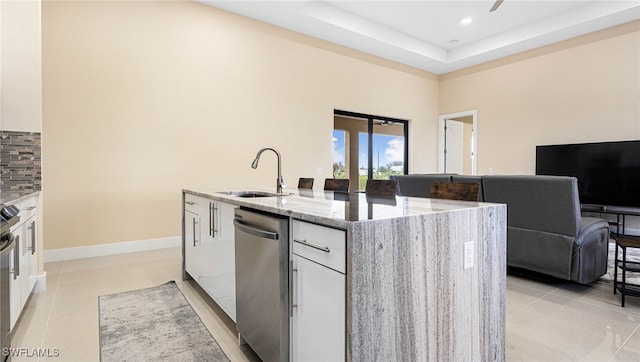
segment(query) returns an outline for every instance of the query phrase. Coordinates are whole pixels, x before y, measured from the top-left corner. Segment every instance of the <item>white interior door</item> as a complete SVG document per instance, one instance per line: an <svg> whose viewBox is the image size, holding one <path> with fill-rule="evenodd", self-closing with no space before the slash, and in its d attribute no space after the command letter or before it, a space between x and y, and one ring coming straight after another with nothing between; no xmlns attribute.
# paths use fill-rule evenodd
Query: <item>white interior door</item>
<svg viewBox="0 0 640 362"><path fill-rule="evenodd" d="M463 154L464 130L463 123L455 120L445 120L445 124L444 131L445 135L444 166L444 172L447 173L463 174Z"/></svg>
<svg viewBox="0 0 640 362"><path fill-rule="evenodd" d="M477 138L478 130L476 110L470 110L456 113L441 115L439 116L438 149L438 173L454 173L466 175L476 175L477 169L477 146L478 142Z"/></svg>

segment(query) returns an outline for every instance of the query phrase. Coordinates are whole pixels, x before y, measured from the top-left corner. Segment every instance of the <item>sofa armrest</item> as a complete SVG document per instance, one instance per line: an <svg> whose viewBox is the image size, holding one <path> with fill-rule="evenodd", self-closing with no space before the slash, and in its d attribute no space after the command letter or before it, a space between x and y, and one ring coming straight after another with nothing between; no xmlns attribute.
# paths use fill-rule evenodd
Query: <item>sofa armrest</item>
<svg viewBox="0 0 640 362"><path fill-rule="evenodd" d="M603 229L609 230L609 226L608 222L602 219L591 217L581 217L581 227L576 237L576 244L580 245L584 239L589 237L593 232L597 233L599 229Z"/></svg>
<svg viewBox="0 0 640 362"><path fill-rule="evenodd" d="M591 217L582 217L582 224L575 241L572 260L572 275L571 279L579 283L585 284L595 281L606 272L607 268L608 253L609 233L609 224L604 220Z"/></svg>

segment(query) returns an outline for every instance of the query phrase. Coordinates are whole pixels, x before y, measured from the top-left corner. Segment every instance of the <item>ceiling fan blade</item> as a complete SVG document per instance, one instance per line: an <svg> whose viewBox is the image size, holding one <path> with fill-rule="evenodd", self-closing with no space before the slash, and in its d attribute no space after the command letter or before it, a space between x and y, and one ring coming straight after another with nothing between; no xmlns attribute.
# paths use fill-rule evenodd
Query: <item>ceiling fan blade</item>
<svg viewBox="0 0 640 362"><path fill-rule="evenodd" d="M496 0L496 2L495 2L490 10L490 12L492 12L498 9L501 4L502 4L504 0Z"/></svg>

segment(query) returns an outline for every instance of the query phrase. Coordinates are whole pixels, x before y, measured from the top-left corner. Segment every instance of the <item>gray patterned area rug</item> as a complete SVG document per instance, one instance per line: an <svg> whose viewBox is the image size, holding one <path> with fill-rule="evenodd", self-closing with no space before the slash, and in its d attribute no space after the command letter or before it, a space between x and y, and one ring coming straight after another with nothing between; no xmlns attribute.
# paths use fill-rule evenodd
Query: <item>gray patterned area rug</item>
<svg viewBox="0 0 640 362"><path fill-rule="evenodd" d="M160 286L99 297L100 349L100 361L229 361L229 360L180 291L173 280Z"/></svg>
<svg viewBox="0 0 640 362"><path fill-rule="evenodd" d="M609 245L609 251L607 273L602 276L599 280L613 283L614 275L614 265L616 244L614 240L610 240ZM640 262L640 249L634 248L627 248L627 261L635 261ZM628 283L640 285L640 273L627 272L626 281ZM621 281L621 272L622 271L618 270L618 280ZM622 249L619 249L619 259L623 258L622 257Z"/></svg>

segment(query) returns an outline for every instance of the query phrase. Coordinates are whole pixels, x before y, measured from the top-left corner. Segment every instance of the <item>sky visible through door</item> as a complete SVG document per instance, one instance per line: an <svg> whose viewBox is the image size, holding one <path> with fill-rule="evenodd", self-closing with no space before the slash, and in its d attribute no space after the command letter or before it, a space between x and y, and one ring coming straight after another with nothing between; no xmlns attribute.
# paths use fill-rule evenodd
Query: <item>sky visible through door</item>
<svg viewBox="0 0 640 362"><path fill-rule="evenodd" d="M404 162L404 137L392 135L373 134L373 169L374 173L381 173L402 174ZM346 165L346 159L345 142L346 132L342 130L333 130L333 156L334 170L341 165ZM367 133L359 132L359 162L358 167L365 176L367 174L368 146Z"/></svg>

